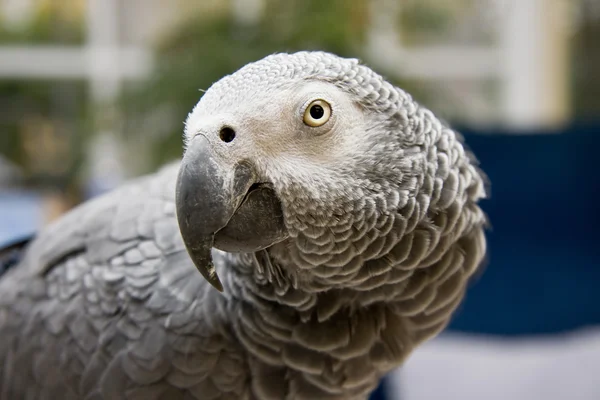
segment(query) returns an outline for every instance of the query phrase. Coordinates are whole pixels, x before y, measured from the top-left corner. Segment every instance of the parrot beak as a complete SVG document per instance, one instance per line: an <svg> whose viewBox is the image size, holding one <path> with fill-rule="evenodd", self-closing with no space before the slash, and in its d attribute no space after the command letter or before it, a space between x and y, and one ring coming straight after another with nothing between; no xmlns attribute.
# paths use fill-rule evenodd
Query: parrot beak
<svg viewBox="0 0 600 400"><path fill-rule="evenodd" d="M224 251L247 252L260 250L287 237L280 203L275 193L268 185L257 183L257 174L248 161L226 161L214 152L207 138L198 134L191 142L182 160L176 186L176 210L179 227L187 250L196 267L206 280L219 291L224 291L212 260L211 248L216 247Z"/></svg>

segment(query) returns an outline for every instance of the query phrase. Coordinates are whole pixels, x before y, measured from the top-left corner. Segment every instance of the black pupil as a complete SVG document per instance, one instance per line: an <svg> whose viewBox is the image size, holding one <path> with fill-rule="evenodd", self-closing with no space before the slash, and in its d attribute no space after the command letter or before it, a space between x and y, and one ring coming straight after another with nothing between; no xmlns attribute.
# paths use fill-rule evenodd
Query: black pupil
<svg viewBox="0 0 600 400"><path fill-rule="evenodd" d="M313 105L310 109L310 113L311 117L317 120L322 118L325 112L321 105Z"/></svg>

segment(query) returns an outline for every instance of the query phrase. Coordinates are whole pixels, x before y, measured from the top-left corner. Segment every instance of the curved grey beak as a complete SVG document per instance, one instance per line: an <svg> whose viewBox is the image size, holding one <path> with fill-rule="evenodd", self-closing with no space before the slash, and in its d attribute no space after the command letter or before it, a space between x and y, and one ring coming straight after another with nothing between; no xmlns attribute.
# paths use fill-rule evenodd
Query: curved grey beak
<svg viewBox="0 0 600 400"><path fill-rule="evenodd" d="M208 141L204 136L198 135L191 142L185 154L181 164L176 186L176 209L179 226L186 248L198 270L210 284L218 290L223 292L223 287L216 272L212 259L211 252L217 232L226 226L240 205L256 178L255 170L246 162L228 163L214 153Z"/></svg>

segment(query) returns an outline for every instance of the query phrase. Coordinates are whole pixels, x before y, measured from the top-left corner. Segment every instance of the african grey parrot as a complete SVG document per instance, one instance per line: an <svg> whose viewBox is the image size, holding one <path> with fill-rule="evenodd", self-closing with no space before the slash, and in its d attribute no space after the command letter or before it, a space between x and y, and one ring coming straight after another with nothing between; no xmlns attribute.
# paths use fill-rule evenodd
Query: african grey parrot
<svg viewBox="0 0 600 400"><path fill-rule="evenodd" d="M385 373L400 365L417 345L443 330L463 297L466 284L484 257L486 217L477 203L486 196L485 177L456 134L405 93L356 60L318 51L272 55L246 66L212 85L186 119L184 159L76 208L44 230L22 250L21 260L0 278L0 394L5 399L365 399Z"/></svg>

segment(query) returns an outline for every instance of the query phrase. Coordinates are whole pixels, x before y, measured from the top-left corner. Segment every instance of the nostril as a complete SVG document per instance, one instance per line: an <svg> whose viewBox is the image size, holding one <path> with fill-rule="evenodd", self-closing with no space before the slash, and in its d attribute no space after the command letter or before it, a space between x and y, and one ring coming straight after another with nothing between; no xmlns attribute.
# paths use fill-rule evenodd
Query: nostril
<svg viewBox="0 0 600 400"><path fill-rule="evenodd" d="M220 130L219 135L220 139L225 142L228 143L234 140L234 139L236 135L235 131L233 129L229 127L224 127Z"/></svg>

